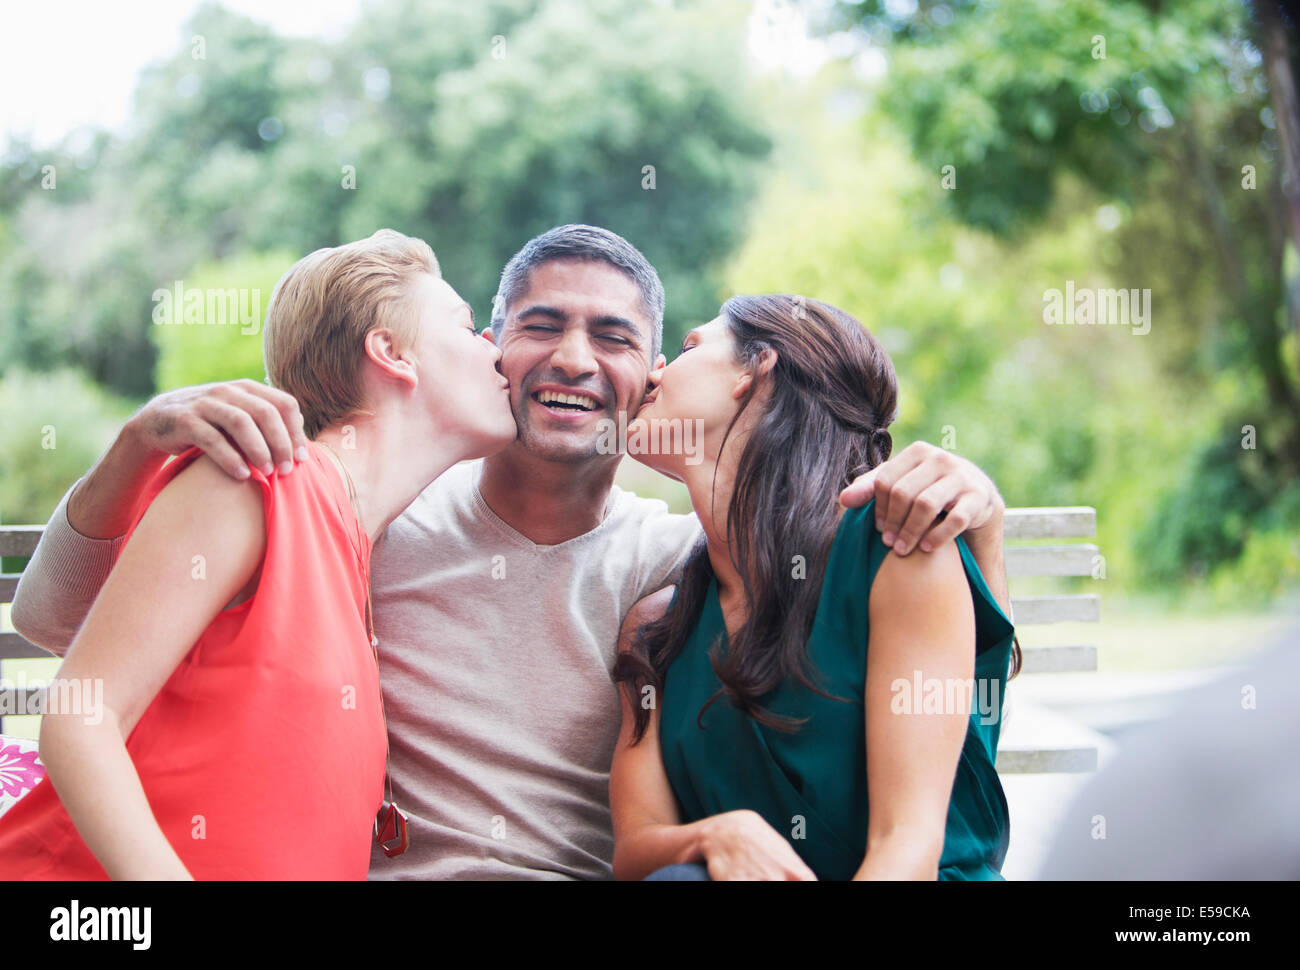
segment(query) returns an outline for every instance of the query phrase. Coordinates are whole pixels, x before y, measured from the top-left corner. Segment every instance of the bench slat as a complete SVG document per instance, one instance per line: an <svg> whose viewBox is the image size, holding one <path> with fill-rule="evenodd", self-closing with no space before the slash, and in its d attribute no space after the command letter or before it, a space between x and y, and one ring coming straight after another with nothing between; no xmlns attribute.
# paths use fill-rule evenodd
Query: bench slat
<svg viewBox="0 0 1300 970"><path fill-rule="evenodd" d="M1015 686L1008 686L1008 696L1004 702L1004 717L996 762L996 769L1002 774L1085 773L1097 770L1100 748L1109 743L1102 735L1051 709L1024 699L1015 693Z"/></svg>
<svg viewBox="0 0 1300 970"><path fill-rule="evenodd" d="M0 573L0 603L11 603L20 575L14 574Z"/></svg>
<svg viewBox="0 0 1300 970"><path fill-rule="evenodd" d="M1011 602L1016 626L1071 621L1084 622L1097 622L1100 618L1100 596L1094 594L1082 595L1012 597Z"/></svg>
<svg viewBox="0 0 1300 970"><path fill-rule="evenodd" d="M1089 543L1063 546L1019 547L1013 546L1004 548L1005 563L1008 577L1027 576L1089 576L1093 574L1095 558L1098 554L1098 547Z"/></svg>
<svg viewBox="0 0 1300 970"><path fill-rule="evenodd" d="M1003 525L1004 539L1068 538L1093 538L1096 533L1096 510L1090 507L1055 507L1051 508L1010 508L1005 511Z"/></svg>
<svg viewBox="0 0 1300 970"><path fill-rule="evenodd" d="M31 643L16 633L0 633L0 660L7 659L49 658L54 655Z"/></svg>
<svg viewBox="0 0 1300 970"><path fill-rule="evenodd" d="M1098 753L1095 747L1080 746L1076 747L1025 749L1004 748L999 750L995 767L998 772L1004 774L1077 773L1088 773L1097 771Z"/></svg>
<svg viewBox="0 0 1300 970"><path fill-rule="evenodd" d="M0 526L0 556L29 556L34 551L43 531L43 526L29 525L31 526Z"/></svg>
<svg viewBox="0 0 1300 970"><path fill-rule="evenodd" d="M1023 646L1021 672L1025 674L1097 671L1097 647L1093 645L1052 645L1050 646Z"/></svg>

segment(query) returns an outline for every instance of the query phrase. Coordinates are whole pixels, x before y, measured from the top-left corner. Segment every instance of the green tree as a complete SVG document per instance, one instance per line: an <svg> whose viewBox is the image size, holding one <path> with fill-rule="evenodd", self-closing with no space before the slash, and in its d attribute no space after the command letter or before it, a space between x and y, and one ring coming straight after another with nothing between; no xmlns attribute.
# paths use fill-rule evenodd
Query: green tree
<svg viewBox="0 0 1300 970"><path fill-rule="evenodd" d="M527 238L557 223L592 222L625 234L660 268L669 296L669 334L715 307L722 262L741 236L742 212L769 144L755 104L746 94L741 4L645 4L629 0L492 0L485 2L378 0L338 43L284 37L211 3L198 9L176 54L141 75L130 132L100 144L87 170L73 168L57 193L41 193L33 158L0 172L0 237L13 236L13 255L0 270L0 312L6 361L38 368L77 364L119 392L142 397L156 387L152 293L198 273L219 289L261 286L260 273L245 278L248 253L304 253L391 227L426 239L438 254L446 275L487 320L500 269ZM175 363L186 342L168 344L167 381L192 373L219 374L207 339L186 337L205 357L192 368ZM241 356L230 374L251 369Z"/></svg>
<svg viewBox="0 0 1300 970"><path fill-rule="evenodd" d="M819 28L884 52L889 66L879 103L903 131L922 166L936 173L951 164L957 187L942 197L956 218L1011 241L1044 224L1064 186L1081 185L1114 207L1115 243L1079 259L1057 280L1039 278L1039 291L1100 271L1121 285L1152 289L1153 335L1163 375L1195 393L1216 395L1219 408L1210 425L1189 441L1182 464L1184 484L1166 491L1136 541L1166 546L1160 561L1181 564L1158 575L1170 579L1239 555L1250 535L1233 513L1259 492L1277 498L1300 471L1300 421L1295 338L1288 325L1286 245L1290 230L1282 186L1276 116L1260 50L1260 32L1245 4L1198 0L1175 4L1138 0L1044 4L1023 0L836 3ZM1233 503L1213 522L1181 514L1210 483ZM1258 454L1242 449L1240 426L1258 428ZM1215 378L1231 373L1231 388Z"/></svg>

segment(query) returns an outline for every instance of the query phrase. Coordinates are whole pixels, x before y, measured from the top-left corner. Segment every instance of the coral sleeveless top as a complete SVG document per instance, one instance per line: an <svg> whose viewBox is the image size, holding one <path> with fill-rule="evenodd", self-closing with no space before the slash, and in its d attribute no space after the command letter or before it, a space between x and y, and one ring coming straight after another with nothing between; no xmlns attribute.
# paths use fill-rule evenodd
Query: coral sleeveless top
<svg viewBox="0 0 1300 970"><path fill-rule="evenodd" d="M357 522L342 480L322 446L311 444L308 457L289 476L251 474L264 497L267 543L258 586L253 597L216 615L138 721L126 744L158 824L193 876L201 880L341 880L367 877L374 820L382 801L386 746L377 667L365 624L365 579L371 544ZM105 880L106 872L85 845L47 777L0 819L0 879ZM137 525L152 499L200 453L194 448L164 467L140 493L133 520ZM166 602L154 606L165 622Z"/></svg>

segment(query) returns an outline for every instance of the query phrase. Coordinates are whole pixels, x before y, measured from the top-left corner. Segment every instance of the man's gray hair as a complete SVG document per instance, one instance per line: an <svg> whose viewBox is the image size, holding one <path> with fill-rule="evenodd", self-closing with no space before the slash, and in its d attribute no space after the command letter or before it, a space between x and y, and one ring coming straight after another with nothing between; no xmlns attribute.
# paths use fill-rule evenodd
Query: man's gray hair
<svg viewBox="0 0 1300 970"><path fill-rule="evenodd" d="M665 297L663 286L655 269L633 245L617 234L599 227L580 224L568 224L551 229L531 239L505 266L492 307L491 326L495 336L499 339L511 304L526 290L532 270L551 260L603 261L622 271L636 283L641 294L644 309L652 324L651 361L659 354L662 344Z"/></svg>

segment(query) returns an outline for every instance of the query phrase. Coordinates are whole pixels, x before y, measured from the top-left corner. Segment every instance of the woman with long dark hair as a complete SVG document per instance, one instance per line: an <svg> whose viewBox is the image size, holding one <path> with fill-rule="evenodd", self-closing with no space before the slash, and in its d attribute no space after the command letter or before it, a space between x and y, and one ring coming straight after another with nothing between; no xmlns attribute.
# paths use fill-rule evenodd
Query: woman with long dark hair
<svg viewBox="0 0 1300 970"><path fill-rule="evenodd" d="M705 534L675 585L638 602L625 622L615 673L625 713L610 780L617 878L640 879L667 867L695 863L698 878L862 879L999 879L1009 835L1007 804L994 766L1005 682L1020 664L1012 629L963 540L899 557L880 538L873 505L845 511L836 499L847 482L889 458L898 391L892 364L880 344L858 321L837 308L803 297L772 295L733 297L717 319L690 332L676 361L651 375L652 390L628 430L629 454L687 486ZM703 437L703 459L635 445L689 421Z"/></svg>

